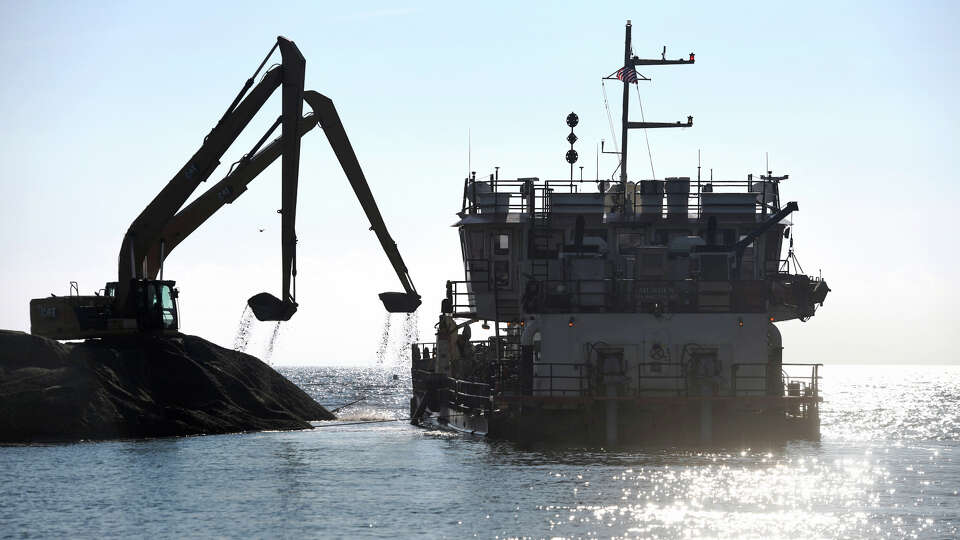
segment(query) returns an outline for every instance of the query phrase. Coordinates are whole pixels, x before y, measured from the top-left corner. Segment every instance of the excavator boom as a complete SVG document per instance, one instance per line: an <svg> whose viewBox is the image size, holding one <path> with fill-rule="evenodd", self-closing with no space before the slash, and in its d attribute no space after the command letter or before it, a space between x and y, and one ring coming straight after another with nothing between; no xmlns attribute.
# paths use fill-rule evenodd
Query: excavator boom
<svg viewBox="0 0 960 540"><path fill-rule="evenodd" d="M279 36L277 42L282 58L281 66L267 71L262 79L244 98L229 109L205 139L200 148L131 224L122 242L118 262L117 304L125 308L132 280L146 277L152 270L146 267L146 256L150 246L160 241L163 228L200 184L208 178L219 164L219 160L278 86L283 86L284 123L289 126L291 132L295 131L301 115L305 60L293 42ZM295 138L295 148L289 152L299 159L299 138ZM297 175L297 162L293 161L293 169L288 175ZM295 220L295 210L289 211ZM284 293L286 301L290 294ZM295 194L291 202L296 202ZM292 123L288 118L293 115Z"/></svg>
<svg viewBox="0 0 960 540"><path fill-rule="evenodd" d="M332 102L320 93L304 90L305 59L292 41L278 36L276 44L249 79L197 151L136 218L124 236L118 260L118 281L107 283L102 295L40 298L31 301L31 325L33 333L57 339L77 339L142 333L174 333L179 329L176 282L163 280L163 263L170 252L225 204L232 203L265 168L280 156L282 163L281 251L282 299L265 292L252 296L247 302L259 320L286 321L297 311L295 281L296 273L296 213L301 136L321 125L405 291L379 295L388 311L413 312L421 303L394 241L390 236ZM222 156L278 87L282 87L282 114L273 126L224 178L181 210L185 202L219 165ZM253 82L275 50L280 49L282 64L266 71L257 85ZM260 149L275 128L282 126L282 135ZM302 117L304 101L313 109L313 113Z"/></svg>
<svg viewBox="0 0 960 540"><path fill-rule="evenodd" d="M298 140L320 123L366 215L401 283L405 292L385 292L379 296L389 312L413 312L420 304L420 299L397 247L389 233L332 101L325 96L314 91L303 91L303 99L313 111L301 119L298 130ZM246 190L246 186L282 154L287 145L282 135L251 156L246 157L223 179L174 216L165 227L161 236L163 245L159 242L150 247L147 265L154 271L149 277L155 277L165 258L181 242L224 205L231 203ZM285 314L282 302L267 293L259 293L249 302L256 315L263 320L274 320ZM288 191L297 189L296 184L284 180L283 187L284 197L289 197ZM295 261L287 253L282 260L291 264ZM288 275L284 266L284 276Z"/></svg>
<svg viewBox="0 0 960 540"><path fill-rule="evenodd" d="M152 279L156 278L164 259L185 239L203 224L210 217L226 204L230 204L247 190L247 185L252 181L279 157L283 150L283 137L278 137L251 156L245 156L229 174L194 200L172 218L163 229L159 241L150 246L147 255L148 278ZM307 114L299 123L299 133L301 137L317 126L316 118L311 114Z"/></svg>

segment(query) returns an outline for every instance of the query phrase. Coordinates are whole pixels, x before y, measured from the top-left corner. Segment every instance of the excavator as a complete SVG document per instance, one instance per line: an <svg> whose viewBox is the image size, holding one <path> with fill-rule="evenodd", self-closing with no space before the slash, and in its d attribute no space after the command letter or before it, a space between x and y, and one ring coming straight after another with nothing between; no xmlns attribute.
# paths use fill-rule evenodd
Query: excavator
<svg viewBox="0 0 960 540"><path fill-rule="evenodd" d="M177 298L179 293L174 281L163 279L163 265L170 252L224 205L231 203L246 191L247 185L281 156L282 207L281 213L282 299L264 291L249 298L248 306L260 321L287 321L296 313L296 213L301 137L318 126L325 134L403 288L403 292L383 292L379 296L387 312L414 312L422 302L396 245L391 238L332 100L317 92L304 89L305 59L293 42L281 36L193 155L130 225L122 241L118 261L118 277L95 295L81 295L73 283L70 294L30 300L31 332L36 335L63 340L144 335L175 335L179 330ZM281 115L248 153L235 163L224 178L184 207L189 196L216 170L222 156L277 88L281 88ZM254 82L275 50L279 49L282 63L267 69L258 83ZM280 126L281 135L267 144L269 137ZM304 102L313 112L303 115Z"/></svg>

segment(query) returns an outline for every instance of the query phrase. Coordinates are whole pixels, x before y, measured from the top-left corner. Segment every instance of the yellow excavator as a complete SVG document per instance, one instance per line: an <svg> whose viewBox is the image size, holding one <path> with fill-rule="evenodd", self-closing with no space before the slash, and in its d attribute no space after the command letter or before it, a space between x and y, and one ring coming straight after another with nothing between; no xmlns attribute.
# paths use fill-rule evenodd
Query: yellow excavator
<svg viewBox="0 0 960 540"><path fill-rule="evenodd" d="M93 296L72 294L30 300L31 332L36 335L63 340L121 336L176 334L179 330L176 282L163 279L163 263L172 250L226 203L230 204L245 191L248 184L281 155L282 199L281 217L282 257L282 300L264 291L251 297L247 304L260 321L288 321L299 307L295 300L296 256L296 209L301 137L318 126L323 130L405 291L380 293L379 297L389 312L415 312L421 301L397 247L390 236L332 101L322 94L304 89L305 59L293 42L281 36L246 83L198 150L131 224L123 239L118 260L118 279ZM182 209L189 196L213 173L225 152L277 88L282 87L282 114L224 178ZM253 82L276 50L280 49L281 64L268 69L256 86ZM282 128L281 136L265 144L277 126ZM304 102L313 110L303 116Z"/></svg>

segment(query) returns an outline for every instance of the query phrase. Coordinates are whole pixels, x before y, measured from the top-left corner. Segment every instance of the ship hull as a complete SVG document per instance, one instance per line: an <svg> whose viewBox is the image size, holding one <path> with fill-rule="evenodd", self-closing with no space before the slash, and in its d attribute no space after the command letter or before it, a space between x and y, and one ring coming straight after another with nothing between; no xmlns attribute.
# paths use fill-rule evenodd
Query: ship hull
<svg viewBox="0 0 960 540"><path fill-rule="evenodd" d="M458 386L478 384L435 375L414 374L414 395L411 401L411 417L414 424L435 426L492 438L527 444L544 443L582 444L599 446L630 445L776 444L792 440L819 441L820 435L819 399L805 396L678 397L638 398L504 396L488 398L486 407L477 395L458 391Z"/></svg>

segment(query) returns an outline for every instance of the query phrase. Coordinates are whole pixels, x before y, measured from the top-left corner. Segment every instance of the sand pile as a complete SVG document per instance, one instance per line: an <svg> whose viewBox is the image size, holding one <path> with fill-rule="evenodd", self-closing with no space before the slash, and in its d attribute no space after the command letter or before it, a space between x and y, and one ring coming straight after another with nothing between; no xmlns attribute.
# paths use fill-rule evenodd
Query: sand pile
<svg viewBox="0 0 960 540"><path fill-rule="evenodd" d="M184 335L177 338L143 338L118 341L67 344L19 332L0 330L0 442L13 443L133 438L222 433L259 430L309 428L311 420L334 419L334 415L277 372L253 356L223 348L197 337Z"/></svg>

